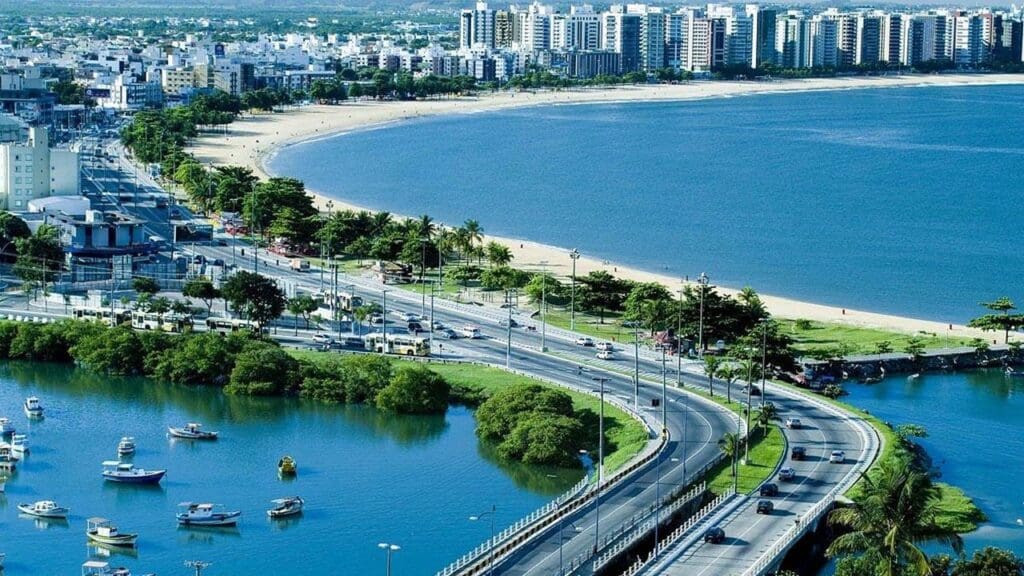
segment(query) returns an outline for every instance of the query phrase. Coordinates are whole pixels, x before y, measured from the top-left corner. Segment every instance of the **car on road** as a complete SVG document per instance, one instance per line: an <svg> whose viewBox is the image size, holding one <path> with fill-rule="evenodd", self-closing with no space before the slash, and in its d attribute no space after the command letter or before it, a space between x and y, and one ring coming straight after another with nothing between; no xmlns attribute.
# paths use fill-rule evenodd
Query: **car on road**
<svg viewBox="0 0 1024 576"><path fill-rule="evenodd" d="M766 483L760 486L759 493L760 497L774 497L779 495L779 489L777 485L773 483Z"/></svg>
<svg viewBox="0 0 1024 576"><path fill-rule="evenodd" d="M747 394L749 389L749 394L752 396L761 396L762 393L759 387L755 385L750 386L744 386L742 390L742 394Z"/></svg>
<svg viewBox="0 0 1024 576"><path fill-rule="evenodd" d="M444 328L437 331L438 337L445 339L459 339L459 334L455 331L449 328Z"/></svg>
<svg viewBox="0 0 1024 576"><path fill-rule="evenodd" d="M773 513L774 509L774 505L772 501L768 500L761 500L757 503L756 512L758 514L764 514L769 515Z"/></svg>
<svg viewBox="0 0 1024 576"><path fill-rule="evenodd" d="M502 319L497 323L502 327L510 327L515 328L520 325L513 319Z"/></svg>
<svg viewBox="0 0 1024 576"><path fill-rule="evenodd" d="M791 459L796 461L800 461L805 460L806 456L806 448L801 446L794 446L791 450Z"/></svg>
<svg viewBox="0 0 1024 576"><path fill-rule="evenodd" d="M444 323L435 320L432 325L432 329L435 331L438 331L447 329Z"/></svg>
<svg viewBox="0 0 1024 576"><path fill-rule="evenodd" d="M220 238L215 241L216 246L228 246L228 241L222 238Z"/></svg>
<svg viewBox="0 0 1024 576"><path fill-rule="evenodd" d="M835 450L831 452L829 459L830 463L844 463L846 458L844 451L840 450Z"/></svg>
<svg viewBox="0 0 1024 576"><path fill-rule="evenodd" d="M705 531L704 536L704 543L720 544L725 541L725 531L719 526L714 526Z"/></svg>
<svg viewBox="0 0 1024 576"><path fill-rule="evenodd" d="M614 352L610 350L601 350L597 352L596 357L603 360L614 360L615 358Z"/></svg>
<svg viewBox="0 0 1024 576"><path fill-rule="evenodd" d="M788 418L785 422L786 427L790 429L800 429L802 426L802 421L798 418Z"/></svg>
<svg viewBox="0 0 1024 576"><path fill-rule="evenodd" d="M608 351L610 352L615 350L611 342L599 342L596 346L597 349L603 351Z"/></svg>
<svg viewBox="0 0 1024 576"><path fill-rule="evenodd" d="M471 339L477 339L482 338L482 334L479 328L471 325L468 325L461 328L461 332L462 336Z"/></svg>
<svg viewBox="0 0 1024 576"><path fill-rule="evenodd" d="M408 332L412 334L417 334L421 332L425 331L421 323L417 321L412 321L408 323L407 328Z"/></svg>
<svg viewBox="0 0 1024 576"><path fill-rule="evenodd" d="M313 335L312 339L314 343L330 345L333 341L332 337L326 334L321 333L317 333Z"/></svg>
<svg viewBox="0 0 1024 576"><path fill-rule="evenodd" d="M372 325L381 325L385 324L383 315L377 313L373 313L369 318L369 323Z"/></svg>
<svg viewBox="0 0 1024 576"><path fill-rule="evenodd" d="M795 479L796 475L795 470L791 467L784 467L779 470L778 476L779 481L791 481Z"/></svg>
<svg viewBox="0 0 1024 576"><path fill-rule="evenodd" d="M595 346L594 340L589 337L580 337L575 340L576 345L587 347L591 347Z"/></svg>

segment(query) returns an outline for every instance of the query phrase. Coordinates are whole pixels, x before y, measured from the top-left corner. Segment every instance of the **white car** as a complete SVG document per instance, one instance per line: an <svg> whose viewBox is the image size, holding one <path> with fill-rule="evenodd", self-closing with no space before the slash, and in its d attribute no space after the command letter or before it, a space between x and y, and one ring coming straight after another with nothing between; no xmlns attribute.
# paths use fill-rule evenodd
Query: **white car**
<svg viewBox="0 0 1024 576"><path fill-rule="evenodd" d="M612 343L608 342L599 342L596 346L598 350L604 351L608 351L610 352L614 350Z"/></svg>
<svg viewBox="0 0 1024 576"><path fill-rule="evenodd" d="M314 343L323 344L329 344L333 343L333 338L326 334L321 333L317 333L313 335L312 339Z"/></svg>
<svg viewBox="0 0 1024 576"><path fill-rule="evenodd" d="M785 421L786 427L790 429L798 429L802 427L802 424L799 418L790 418Z"/></svg>
<svg viewBox="0 0 1024 576"><path fill-rule="evenodd" d="M610 350L600 350L596 355L597 359L608 360L614 360L614 352Z"/></svg>
<svg viewBox="0 0 1024 576"><path fill-rule="evenodd" d="M593 339L589 337L580 337L575 340L576 345L587 347L593 347L594 343Z"/></svg>
<svg viewBox="0 0 1024 576"><path fill-rule="evenodd" d="M841 450L835 450L831 452L829 459L830 463L845 463L845 452Z"/></svg>
<svg viewBox="0 0 1024 576"><path fill-rule="evenodd" d="M795 479L796 473L794 469L790 467L784 467L779 470L778 477L779 481L791 481Z"/></svg>

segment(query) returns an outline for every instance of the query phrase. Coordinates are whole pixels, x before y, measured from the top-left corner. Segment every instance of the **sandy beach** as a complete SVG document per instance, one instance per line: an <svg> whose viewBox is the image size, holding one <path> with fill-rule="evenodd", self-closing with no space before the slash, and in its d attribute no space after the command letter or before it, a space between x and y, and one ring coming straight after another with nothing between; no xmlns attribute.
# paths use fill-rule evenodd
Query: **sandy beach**
<svg viewBox="0 0 1024 576"><path fill-rule="evenodd" d="M1024 75L909 75L894 77L859 77L753 82L698 82L676 85L630 86L610 88L489 94L471 98L402 102L359 101L335 106L310 106L275 114L246 115L231 125L227 134L208 134L197 139L190 150L199 161L212 165L245 165L263 177L269 177L264 164L282 146L419 117L446 114L462 114L527 106L615 102L677 101L767 93L899 87L1024 84ZM921 331L952 337L985 337L992 341L993 335L958 325L821 305L761 294L773 315L785 318L799 318L879 328L911 333ZM497 241L511 247L516 267L540 268L542 261L552 273L568 276L572 267L568 249L522 240L489 236L484 241ZM618 276L644 282L661 282L674 291L679 289L682 279L631 268L625 263L602 261L583 256L577 262L577 275L584 275L593 270L606 270ZM318 207L325 211L328 198L311 189ZM334 209L361 208L332 197ZM487 228L487 214L467 214L466 218L476 218Z"/></svg>

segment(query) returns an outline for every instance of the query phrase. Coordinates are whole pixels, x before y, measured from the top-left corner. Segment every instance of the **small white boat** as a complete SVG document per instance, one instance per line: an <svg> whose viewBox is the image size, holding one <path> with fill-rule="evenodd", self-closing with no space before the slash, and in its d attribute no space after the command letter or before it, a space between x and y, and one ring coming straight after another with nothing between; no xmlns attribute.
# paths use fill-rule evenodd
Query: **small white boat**
<svg viewBox="0 0 1024 576"><path fill-rule="evenodd" d="M20 504L16 507L23 513L32 516L42 518L66 519L70 509L58 506L56 502L50 501L38 501L32 504Z"/></svg>
<svg viewBox="0 0 1024 576"><path fill-rule="evenodd" d="M110 546L125 547L134 547L138 536L137 534L125 533L121 533L115 525L107 519L99 518L91 518L87 520L87 527L86 534L89 540L102 544Z"/></svg>
<svg viewBox="0 0 1024 576"><path fill-rule="evenodd" d="M147 470L136 467L130 463L123 463L119 461L106 461L102 463L103 467L102 475L105 480L120 483L143 484L158 484L166 473L166 470Z"/></svg>
<svg viewBox="0 0 1024 576"><path fill-rule="evenodd" d="M274 508L267 510L267 515L271 518L282 518L299 514L302 512L304 505L304 500L298 496L278 499L270 501L276 506Z"/></svg>
<svg viewBox="0 0 1024 576"><path fill-rule="evenodd" d="M14 426L8 418L4 417L0 417L0 435L10 435L14 434L16 430Z"/></svg>
<svg viewBox="0 0 1024 576"><path fill-rule="evenodd" d="M130 570L123 567L113 568L107 562L92 560L83 563L81 576L131 576Z"/></svg>
<svg viewBox="0 0 1024 576"><path fill-rule="evenodd" d="M27 435L23 434L16 434L12 437L11 448L12 452L18 455L23 456L29 452L29 444Z"/></svg>
<svg viewBox="0 0 1024 576"><path fill-rule="evenodd" d="M195 423L189 423L183 427L169 427L168 432L172 437L185 439L206 440L215 440L218 436L218 432L204 431L201 424Z"/></svg>
<svg viewBox="0 0 1024 576"><path fill-rule="evenodd" d="M39 398L33 396L26 399L23 405L24 412L29 419L40 419L44 417L44 409L41 404Z"/></svg>
<svg viewBox="0 0 1024 576"><path fill-rule="evenodd" d="M195 504L197 503L186 502L178 505L186 510L175 515L180 526L191 526L227 527L236 525L241 513L240 511L223 511L221 506L207 503Z"/></svg>
<svg viewBox="0 0 1024 576"><path fill-rule="evenodd" d="M15 454L11 445L0 441L0 470L7 472L13 472L15 469L15 464L18 459L17 455Z"/></svg>
<svg viewBox="0 0 1024 576"><path fill-rule="evenodd" d="M133 437L126 436L121 438L117 448L117 452L119 456L127 456L135 453L136 447Z"/></svg>

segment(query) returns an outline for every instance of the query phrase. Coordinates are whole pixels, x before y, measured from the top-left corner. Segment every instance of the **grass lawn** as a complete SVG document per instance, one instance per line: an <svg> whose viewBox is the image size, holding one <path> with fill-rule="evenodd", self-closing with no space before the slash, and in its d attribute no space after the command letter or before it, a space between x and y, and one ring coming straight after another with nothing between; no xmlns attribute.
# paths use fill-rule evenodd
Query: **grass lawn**
<svg viewBox="0 0 1024 576"><path fill-rule="evenodd" d="M614 340L620 343L633 343L633 328L623 327L621 323L621 315L614 313L607 313L602 324L598 316L583 313L577 310L575 316L575 331L603 340ZM546 319L549 325L569 330L570 326L570 314L568 309L549 305ZM642 329L640 335L642 340L645 334ZM540 321L539 315L535 320Z"/></svg>
<svg viewBox="0 0 1024 576"><path fill-rule="evenodd" d="M762 435L761 428L752 424L752 441L749 460L746 464L740 463L738 467L738 493L750 493L771 476L783 455L786 445L785 439L778 426L773 425L769 429L767 437ZM723 493L731 487L733 482L731 471L731 460L725 460L708 473L707 482L709 490L717 494Z"/></svg>
<svg viewBox="0 0 1024 576"><path fill-rule="evenodd" d="M961 489L951 485L942 483L936 483L940 495L936 520L940 526L952 529L961 534L976 530L979 524L988 520L985 515Z"/></svg>
<svg viewBox="0 0 1024 576"><path fill-rule="evenodd" d="M878 329L853 326L844 324L813 321L808 322L791 319L779 319L781 331L794 339L794 349L801 353L808 353L819 350L832 350L843 349L848 355L873 354L878 352L877 348L880 343L888 342L893 352L902 352L914 334L895 332ZM916 333L927 349L936 349L969 345L969 339L952 337L947 339L943 334L929 333Z"/></svg>

